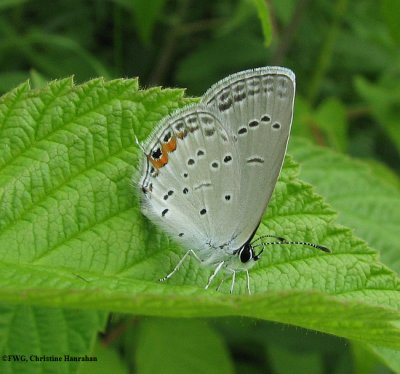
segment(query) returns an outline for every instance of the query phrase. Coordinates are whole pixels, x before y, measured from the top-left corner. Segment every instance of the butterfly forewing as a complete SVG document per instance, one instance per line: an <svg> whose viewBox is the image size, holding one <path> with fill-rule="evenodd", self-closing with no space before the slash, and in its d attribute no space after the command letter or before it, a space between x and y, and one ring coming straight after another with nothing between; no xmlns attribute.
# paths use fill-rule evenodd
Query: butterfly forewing
<svg viewBox="0 0 400 374"><path fill-rule="evenodd" d="M231 224L231 229L234 239L233 246L239 247L247 241L259 223L274 189L283 161L286 150L292 119L295 88L295 80L294 75L290 70L278 67L266 67L238 73L230 76L214 85L202 98L202 104L218 115L221 119L222 124L238 148L240 175L240 181L230 177L226 182L232 185L239 185L239 200L235 201L234 214L235 219Z"/></svg>

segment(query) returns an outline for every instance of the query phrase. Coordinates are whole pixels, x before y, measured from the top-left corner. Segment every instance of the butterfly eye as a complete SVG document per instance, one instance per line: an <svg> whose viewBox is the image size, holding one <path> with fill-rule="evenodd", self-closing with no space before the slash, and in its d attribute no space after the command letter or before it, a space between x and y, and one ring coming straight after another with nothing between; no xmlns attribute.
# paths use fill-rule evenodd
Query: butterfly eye
<svg viewBox="0 0 400 374"><path fill-rule="evenodd" d="M253 256L254 254L250 244L246 243L242 248L239 253L239 257L241 262L244 263L248 262Z"/></svg>

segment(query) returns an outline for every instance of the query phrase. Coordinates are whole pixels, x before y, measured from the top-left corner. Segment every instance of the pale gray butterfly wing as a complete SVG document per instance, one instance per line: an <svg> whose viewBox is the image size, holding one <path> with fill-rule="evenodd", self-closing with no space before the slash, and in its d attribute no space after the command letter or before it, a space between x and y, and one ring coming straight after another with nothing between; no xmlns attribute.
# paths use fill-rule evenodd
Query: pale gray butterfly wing
<svg viewBox="0 0 400 374"><path fill-rule="evenodd" d="M240 219L240 214L237 210L240 205L241 198L239 192L242 181L241 170L239 166L240 159L236 143L232 138L230 132L224 127L216 114L201 106L193 106L177 112L162 121L144 145L142 150L147 156L144 162L141 181L143 212L151 219L162 227L175 239L196 252L199 258L211 264L224 259L226 254L224 250L232 240L232 225Z"/></svg>
<svg viewBox="0 0 400 374"><path fill-rule="evenodd" d="M188 251L171 273L161 280L168 279L174 274L187 255L191 253L206 264L215 265L214 272L209 279L206 289L222 268L232 273L231 292L235 282L235 271L245 270L247 274L247 287L250 294L248 269L260 257L254 253L250 240L259 223L274 189L284 158L292 120L295 83L294 74L288 69L273 67L246 71L230 76L213 86L204 96L200 105L191 106L175 113L162 121L142 148L145 156L140 184L142 193L143 212L156 223L162 227L174 238L186 246Z"/></svg>
<svg viewBox="0 0 400 374"><path fill-rule="evenodd" d="M248 240L258 225L270 199L280 172L287 146L292 120L295 89L295 78L293 72L287 69L279 67L265 67L238 73L227 77L210 88L203 97L201 102L220 117L223 125L237 145L240 159L241 180L230 178L228 184L240 184L240 198L235 208L235 219L226 223L225 229L233 233L234 240L232 244L234 248L238 248Z"/></svg>

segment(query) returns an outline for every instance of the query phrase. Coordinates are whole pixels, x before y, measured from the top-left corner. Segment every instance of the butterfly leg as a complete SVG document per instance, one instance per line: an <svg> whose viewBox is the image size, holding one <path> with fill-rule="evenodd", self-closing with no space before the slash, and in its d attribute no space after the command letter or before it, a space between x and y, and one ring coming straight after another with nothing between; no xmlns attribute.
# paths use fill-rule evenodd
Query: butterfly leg
<svg viewBox="0 0 400 374"><path fill-rule="evenodd" d="M216 291L219 291L220 288L223 283L227 278L228 277L224 277L220 283L219 284L217 288L216 287Z"/></svg>
<svg viewBox="0 0 400 374"><path fill-rule="evenodd" d="M221 269L224 263L224 261L223 261L219 263L215 269L213 273L210 277L206 286L205 285L205 289L208 289L213 280L218 273Z"/></svg>
<svg viewBox="0 0 400 374"><path fill-rule="evenodd" d="M233 292L234 286L235 284L236 272L232 270L232 281L231 283L230 294L234 293Z"/></svg>
<svg viewBox="0 0 400 374"><path fill-rule="evenodd" d="M248 270L245 270L246 274L246 279L248 294L251 295L250 284L250 278ZM236 272L232 270L232 279L230 291L231 295L233 292L236 276ZM227 278L228 277L224 277L218 286L216 290L217 292L223 283Z"/></svg>
<svg viewBox="0 0 400 374"><path fill-rule="evenodd" d="M247 269L245 270L246 272L247 286L248 294L251 295L250 284L250 279L249 272Z"/></svg>
<svg viewBox="0 0 400 374"><path fill-rule="evenodd" d="M200 262L202 262L200 258L195 254L193 250L188 250L175 267L172 272L168 274L164 277L158 280L162 282L163 282L167 280L173 276L179 269L182 264L188 255L191 255Z"/></svg>

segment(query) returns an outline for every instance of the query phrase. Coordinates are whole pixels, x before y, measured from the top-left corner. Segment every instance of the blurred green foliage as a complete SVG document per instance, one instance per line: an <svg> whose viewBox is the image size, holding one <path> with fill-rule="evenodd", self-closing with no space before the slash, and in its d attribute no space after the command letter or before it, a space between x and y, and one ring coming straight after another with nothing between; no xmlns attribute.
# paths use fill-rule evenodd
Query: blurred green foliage
<svg viewBox="0 0 400 374"><path fill-rule="evenodd" d="M384 0L378 3L368 1L328 0L310 1L280 0L270 1L267 9L264 2L255 0L188 1L140 0L88 1L74 0L49 2L42 0L30 1L8 0L0 3L0 91L4 93L30 77L33 84L73 75L78 83L99 76L110 78L139 76L143 87L154 85L186 87L189 95L201 95L210 85L228 74L251 67L270 65L284 65L294 70L297 78L297 97L306 113L297 113L304 126L296 126L293 131L307 133L316 142L356 156L380 160L399 171L400 132L396 123L399 113L400 43L399 2L395 0Z"/></svg>
<svg viewBox="0 0 400 374"><path fill-rule="evenodd" d="M77 83L101 76L107 79L138 76L143 87L157 85L187 88L188 95L201 95L210 85L226 75L248 68L269 65L282 65L290 68L296 73L297 91L294 134L306 137L313 142L368 161L377 176L398 189L400 166L400 21L400 2L396 0L369 1L327 0L273 0L265 2L254 0L176 0L116 0L104 1L60 0L51 2L44 0L3 0L0 4L0 92L4 93L29 78L33 87L40 87L52 80L73 75ZM385 373L390 371L364 347L333 337L270 323L232 319L204 321L155 320L138 318L133 320L112 321L95 352L103 361L105 373L111 367L122 373L138 369L138 373L169 372L177 368L193 372L300 373ZM87 364L85 371L100 371ZM168 359L163 366L163 353Z"/></svg>

